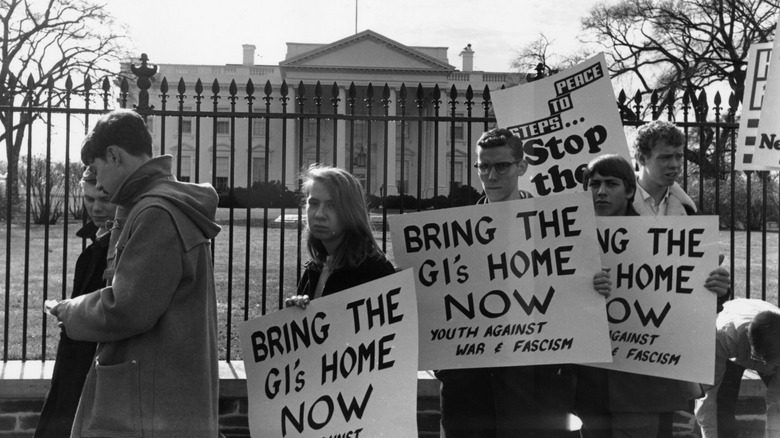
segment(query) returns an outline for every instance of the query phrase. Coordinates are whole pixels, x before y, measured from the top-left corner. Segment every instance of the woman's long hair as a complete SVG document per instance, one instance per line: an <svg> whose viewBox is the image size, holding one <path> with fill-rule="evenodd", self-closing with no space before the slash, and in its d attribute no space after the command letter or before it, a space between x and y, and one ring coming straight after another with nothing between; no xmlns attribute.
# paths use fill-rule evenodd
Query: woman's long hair
<svg viewBox="0 0 780 438"><path fill-rule="evenodd" d="M381 253L373 235L363 189L361 183L351 173L339 168L317 164L313 164L302 175L302 190L305 202L315 181L321 183L326 188L332 199L335 211L343 227L343 239L333 254L328 254L324 246L320 240L313 237L311 233L307 233L307 247L313 262L317 267L322 267L326 260L327 256L331 256L332 268L352 268L358 266L368 257L376 253Z"/></svg>

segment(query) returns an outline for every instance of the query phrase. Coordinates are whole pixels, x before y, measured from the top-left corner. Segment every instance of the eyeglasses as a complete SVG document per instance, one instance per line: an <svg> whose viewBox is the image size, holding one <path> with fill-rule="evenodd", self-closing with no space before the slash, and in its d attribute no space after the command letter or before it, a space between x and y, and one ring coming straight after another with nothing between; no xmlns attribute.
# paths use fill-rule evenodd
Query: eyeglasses
<svg viewBox="0 0 780 438"><path fill-rule="evenodd" d="M498 162L491 164L476 162L473 165L478 171L480 175L488 175L492 168L499 175L506 174L509 170L511 166L516 164L520 161L504 161L502 162Z"/></svg>

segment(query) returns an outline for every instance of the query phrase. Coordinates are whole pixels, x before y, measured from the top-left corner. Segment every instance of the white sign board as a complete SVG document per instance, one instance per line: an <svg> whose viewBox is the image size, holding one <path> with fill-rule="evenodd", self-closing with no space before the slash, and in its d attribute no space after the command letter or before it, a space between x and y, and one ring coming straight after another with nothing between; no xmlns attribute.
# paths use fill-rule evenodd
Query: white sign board
<svg viewBox="0 0 780 438"><path fill-rule="evenodd" d="M248 387L250 431L252 436L295 437L327 436L408 437L417 436L416 415L417 383L417 308L411 269L357 287L311 301L306 309L288 308L242 323L239 327Z"/></svg>
<svg viewBox="0 0 780 438"><path fill-rule="evenodd" d="M714 377L714 367L705 364L715 364L715 337L716 295L704 288L705 280L718 263L718 216L659 216L655 217L598 217L598 238L604 267L610 268L613 290L607 303L607 308L613 352L613 362L597 366L609 369L688 381L712 384Z"/></svg>
<svg viewBox="0 0 780 438"><path fill-rule="evenodd" d="M571 194L399 215L391 219L391 232L395 262L400 268L414 267L420 317L420 370L604 361L611 360L604 298L593 289L593 276L601 267L596 237L593 203L589 193Z"/></svg>
<svg viewBox="0 0 780 438"><path fill-rule="evenodd" d="M538 196L584 190L582 183L582 173L589 161L599 155L607 153L618 154L630 161L630 155L605 61L604 55L600 54L576 66L548 77L517 86L490 92L499 128L507 128L522 139L525 157L529 165L527 173L519 181L520 187Z"/></svg>
<svg viewBox="0 0 780 438"><path fill-rule="evenodd" d="M770 124L767 120L762 126L763 134L759 131L759 121L763 118L762 111L773 52L773 42L752 44L749 49L742 109L738 133L735 163L735 170L750 171L772 170L777 168L771 164L777 160L771 156L774 152L774 144L777 139L766 133L765 127ZM780 93L780 85L774 91Z"/></svg>

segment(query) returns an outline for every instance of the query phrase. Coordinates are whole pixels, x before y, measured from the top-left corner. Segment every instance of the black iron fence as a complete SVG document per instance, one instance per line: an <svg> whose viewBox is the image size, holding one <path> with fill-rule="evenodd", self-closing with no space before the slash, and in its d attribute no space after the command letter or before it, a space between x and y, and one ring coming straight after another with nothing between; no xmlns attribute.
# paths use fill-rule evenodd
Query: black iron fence
<svg viewBox="0 0 780 438"><path fill-rule="evenodd" d="M67 106L38 105L0 106L5 122L4 146L11 149L21 135L18 174L8 165L3 210L5 248L0 255L4 268L2 296L3 360L53 359L59 329L40 311L44 299L67 297L72 279L72 265L85 243L74 235L84 219L76 206L82 203L74 186L78 178L77 149L99 114L114 106L134 108L146 118L159 152L175 155L175 172L181 180L211 182L221 194L218 220L224 228L212 244L218 293L222 359L238 360L237 323L280 308L284 296L293 291L306 255L302 244L302 213L297 195L299 170L316 161L345 167L364 181L377 237L388 254L393 255L387 228L388 216L409 211L472 204L478 195L478 179L472 169L472 145L481 132L495 125L488 86L476 91L469 86L407 85L338 84L266 82L260 92L250 79L239 86L234 80L226 86L215 79L207 92L200 79L180 80L175 90L145 62L133 68L136 78L119 77L77 95L65 87ZM779 182L776 172L734 172L737 101L732 97L723 103L719 93L710 99L704 91L618 97L618 105L627 135L646 120L660 118L674 120L688 138L683 184L705 213L720 216L722 252L731 271L734 295L777 301L778 263ZM38 120L20 132L9 128L23 119ZM10 179L20 180L18 193L11 188Z"/></svg>

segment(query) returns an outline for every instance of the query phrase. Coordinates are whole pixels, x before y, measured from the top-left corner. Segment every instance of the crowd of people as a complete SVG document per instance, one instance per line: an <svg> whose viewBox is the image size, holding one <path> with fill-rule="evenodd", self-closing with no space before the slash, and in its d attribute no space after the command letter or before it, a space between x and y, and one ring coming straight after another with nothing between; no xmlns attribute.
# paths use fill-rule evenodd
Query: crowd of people
<svg viewBox="0 0 780 438"><path fill-rule="evenodd" d="M218 437L217 309L210 243L220 229L214 221L218 196L210 185L179 182L171 173L171 156L152 156L152 141L142 118L132 111L116 110L101 118L82 146L84 205L92 221L78 234L94 241L78 259L71 298L46 304L63 329L50 390L35 437L85 436ZM761 300L729 300L729 270L714 266L703 287L723 304L717 316L715 382L712 386L572 364L436 370L441 386L441 433L448 438L535 437L671 437L673 412L693 409L705 438L734 436L734 404L743 370L756 370L767 385L767 436L780 436L780 380L774 377L780 364L780 309ZM302 175L309 259L295 291L284 304L305 308L310 301L380 278L397 270L374 240L362 186L354 175L335 167L313 164ZM685 138L673 123L654 121L639 128L634 147L637 172L624 157L604 154L589 162L583 176L585 189L591 192L596 216L685 216L698 214L695 204L676 181L682 171ZM478 204L526 199L533 195L519 189L519 181L528 169L520 139L505 129L492 129L477 140L475 165L485 194ZM613 286L608 269L593 276L593 291L608 296ZM583 421L580 431L572 432L569 419L574 413Z"/></svg>

